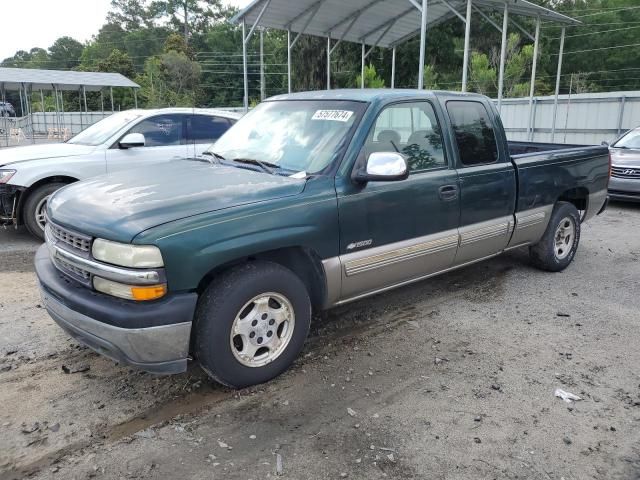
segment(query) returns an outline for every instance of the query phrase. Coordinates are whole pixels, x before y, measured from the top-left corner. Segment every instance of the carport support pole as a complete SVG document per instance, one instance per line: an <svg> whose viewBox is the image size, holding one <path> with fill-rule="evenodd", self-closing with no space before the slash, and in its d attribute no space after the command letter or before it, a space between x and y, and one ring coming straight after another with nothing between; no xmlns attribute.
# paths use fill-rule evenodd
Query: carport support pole
<svg viewBox="0 0 640 480"><path fill-rule="evenodd" d="M82 100L82 86L79 90L79 111L80 121L81 131L84 130L83 119Z"/></svg>
<svg viewBox="0 0 640 480"><path fill-rule="evenodd" d="M137 110L138 106L137 93L137 89L135 88L133 88L134 100L134 106ZM85 110L86 108L86 97L85 99Z"/></svg>
<svg viewBox="0 0 640 480"><path fill-rule="evenodd" d="M326 74L327 72L327 90L331 90L331 39L330 35L328 36L327 37L327 69Z"/></svg>
<svg viewBox="0 0 640 480"><path fill-rule="evenodd" d="M461 88L462 93L467 91L468 68L469 60L470 38L471 18L472 4L472 0L467 0L465 27L464 49L463 58L462 85Z"/></svg>
<svg viewBox="0 0 640 480"><path fill-rule="evenodd" d="M288 93L291 93L292 88L291 73L291 30L287 30L287 77L288 89Z"/></svg>
<svg viewBox="0 0 640 480"><path fill-rule="evenodd" d="M529 120L528 127L529 137L529 141L533 141L534 130L535 126L533 120L533 98L535 91L535 83L537 62L539 45L540 22L540 18L538 16L536 20L536 25L532 66L531 79L530 83L529 104Z"/></svg>
<svg viewBox="0 0 640 480"><path fill-rule="evenodd" d="M365 70L365 45L366 44L362 43L361 48L361 84L360 88L364 90L365 82L364 76Z"/></svg>
<svg viewBox="0 0 640 480"><path fill-rule="evenodd" d="M422 0L421 19L420 45L420 49L419 68L418 89L423 89L424 85L424 66L425 58L426 36L427 14L427 0Z"/></svg>
<svg viewBox="0 0 640 480"><path fill-rule="evenodd" d="M60 120L59 105L59 101L57 89L55 85L52 85L55 99L56 126L58 134L59 135L60 134L61 126Z"/></svg>
<svg viewBox="0 0 640 480"><path fill-rule="evenodd" d="M261 101L265 99L266 93L265 77L264 60L264 29L260 27L259 45L260 43L260 97Z"/></svg>
<svg viewBox="0 0 640 480"><path fill-rule="evenodd" d="M247 65L246 28L246 21L243 17L242 23L243 63L243 73L244 95L243 101L244 109L245 113L248 112L249 103L248 98L248 69Z"/></svg>
<svg viewBox="0 0 640 480"><path fill-rule="evenodd" d="M565 34L565 27L563 27L561 31L560 45L558 61L556 80L555 93L554 99L553 118L552 123L551 138L550 140L553 144L555 133L557 112L559 91L560 87L560 82L562 66L562 62L564 46Z"/></svg>
<svg viewBox="0 0 640 480"><path fill-rule="evenodd" d="M112 115L114 112L114 104L113 91L113 87L110 87L110 93L111 109Z"/></svg>
<svg viewBox="0 0 640 480"><path fill-rule="evenodd" d="M46 112L44 98L43 90L41 89L40 88L41 105L41 109L43 114L44 132L48 131L47 125Z"/></svg>
<svg viewBox="0 0 640 480"><path fill-rule="evenodd" d="M3 113L3 117L2 115L4 126L3 124L5 139L5 144L8 148L9 144L9 135L7 122L7 118ZM3 82L1 89L1 97L3 102L7 101L6 100L5 84Z"/></svg>
<svg viewBox="0 0 640 480"><path fill-rule="evenodd" d="M504 74L506 55L507 44L508 16L508 4L505 2L504 11L502 31L501 51L500 60L499 74L498 89L498 112L501 112L502 99L503 95L504 79Z"/></svg>
<svg viewBox="0 0 640 480"><path fill-rule="evenodd" d="M395 45L392 49L392 53L391 74L391 89L395 88L395 78L396 58L396 48Z"/></svg>

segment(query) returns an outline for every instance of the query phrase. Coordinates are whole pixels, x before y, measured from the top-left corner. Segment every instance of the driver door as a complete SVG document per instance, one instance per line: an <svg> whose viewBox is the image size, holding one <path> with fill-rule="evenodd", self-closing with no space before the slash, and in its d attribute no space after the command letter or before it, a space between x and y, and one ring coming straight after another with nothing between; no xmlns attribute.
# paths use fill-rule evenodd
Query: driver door
<svg viewBox="0 0 640 480"><path fill-rule="evenodd" d="M145 146L124 149L119 147L118 141L106 151L106 161L107 171L111 172L154 164L154 163L165 162L188 158L188 149L185 132L187 114L161 114L142 120L126 132L121 138L130 133L142 133L145 138Z"/></svg>
<svg viewBox="0 0 640 480"><path fill-rule="evenodd" d="M408 161L410 174L407 180L385 182L371 181L364 185L355 184L350 178L337 179L337 188L340 225L340 257L342 268L342 299L351 298L422 277L447 268L453 264L458 245L459 199L456 171L451 162L433 105L429 100L391 104L380 112L361 150L359 161L363 161L371 152L400 152Z"/></svg>

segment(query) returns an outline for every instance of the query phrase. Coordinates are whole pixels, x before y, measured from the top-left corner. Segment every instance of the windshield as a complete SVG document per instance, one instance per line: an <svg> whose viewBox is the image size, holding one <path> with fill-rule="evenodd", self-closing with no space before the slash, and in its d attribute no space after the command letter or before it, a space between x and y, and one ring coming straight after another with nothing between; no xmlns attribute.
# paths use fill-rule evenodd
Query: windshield
<svg viewBox="0 0 640 480"><path fill-rule="evenodd" d="M359 102L343 101L290 100L263 102L241 119L210 148L210 152L229 161L256 161L291 173L304 172L308 174L318 173L334 162L351 129L367 105Z"/></svg>
<svg viewBox="0 0 640 480"><path fill-rule="evenodd" d="M77 135L68 140L67 143L91 146L96 146L103 143L124 127L142 115L131 111L126 111L113 114L103 119L88 127Z"/></svg>
<svg viewBox="0 0 640 480"><path fill-rule="evenodd" d="M640 149L640 129L636 129L630 131L626 134L619 140L612 145L613 148L619 148Z"/></svg>

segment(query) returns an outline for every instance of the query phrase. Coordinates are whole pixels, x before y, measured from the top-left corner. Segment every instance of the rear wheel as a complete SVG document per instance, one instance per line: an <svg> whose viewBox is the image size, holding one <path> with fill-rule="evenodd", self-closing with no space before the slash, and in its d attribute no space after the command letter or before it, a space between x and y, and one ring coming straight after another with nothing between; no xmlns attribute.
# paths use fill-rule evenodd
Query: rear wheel
<svg viewBox="0 0 640 480"><path fill-rule="evenodd" d="M546 230L539 243L530 247L530 258L535 266L544 270L557 272L565 269L572 261L578 248L580 237L580 214L574 205L566 202L558 202L553 211Z"/></svg>
<svg viewBox="0 0 640 480"><path fill-rule="evenodd" d="M269 262L255 261L239 266L224 274L210 285L202 295L196 312L195 327L195 354L202 367L214 380L231 387L240 388L265 382L284 372L295 360L302 348L308 332L311 318L311 306L308 293L303 283L294 273L278 264Z"/></svg>
<svg viewBox="0 0 640 480"><path fill-rule="evenodd" d="M44 227L46 222L45 217L46 208L49 197L56 191L67 184L59 182L53 182L38 187L29 194L24 203L24 222L30 233L41 240L44 240Z"/></svg>

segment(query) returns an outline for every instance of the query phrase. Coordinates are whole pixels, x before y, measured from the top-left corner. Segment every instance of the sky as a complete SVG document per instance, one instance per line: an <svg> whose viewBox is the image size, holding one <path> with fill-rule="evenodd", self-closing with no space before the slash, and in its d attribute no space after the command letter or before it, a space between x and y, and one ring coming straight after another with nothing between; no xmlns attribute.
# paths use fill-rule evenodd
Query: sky
<svg viewBox="0 0 640 480"><path fill-rule="evenodd" d="M0 61L15 54L19 50L29 50L34 47L38 47L46 49L52 45L56 39L62 36L70 36L81 42L87 41L95 34L104 23L112 0L10 0L17 11L4 21L0 30ZM224 0L224 3L242 8L248 4L251 0Z"/></svg>

